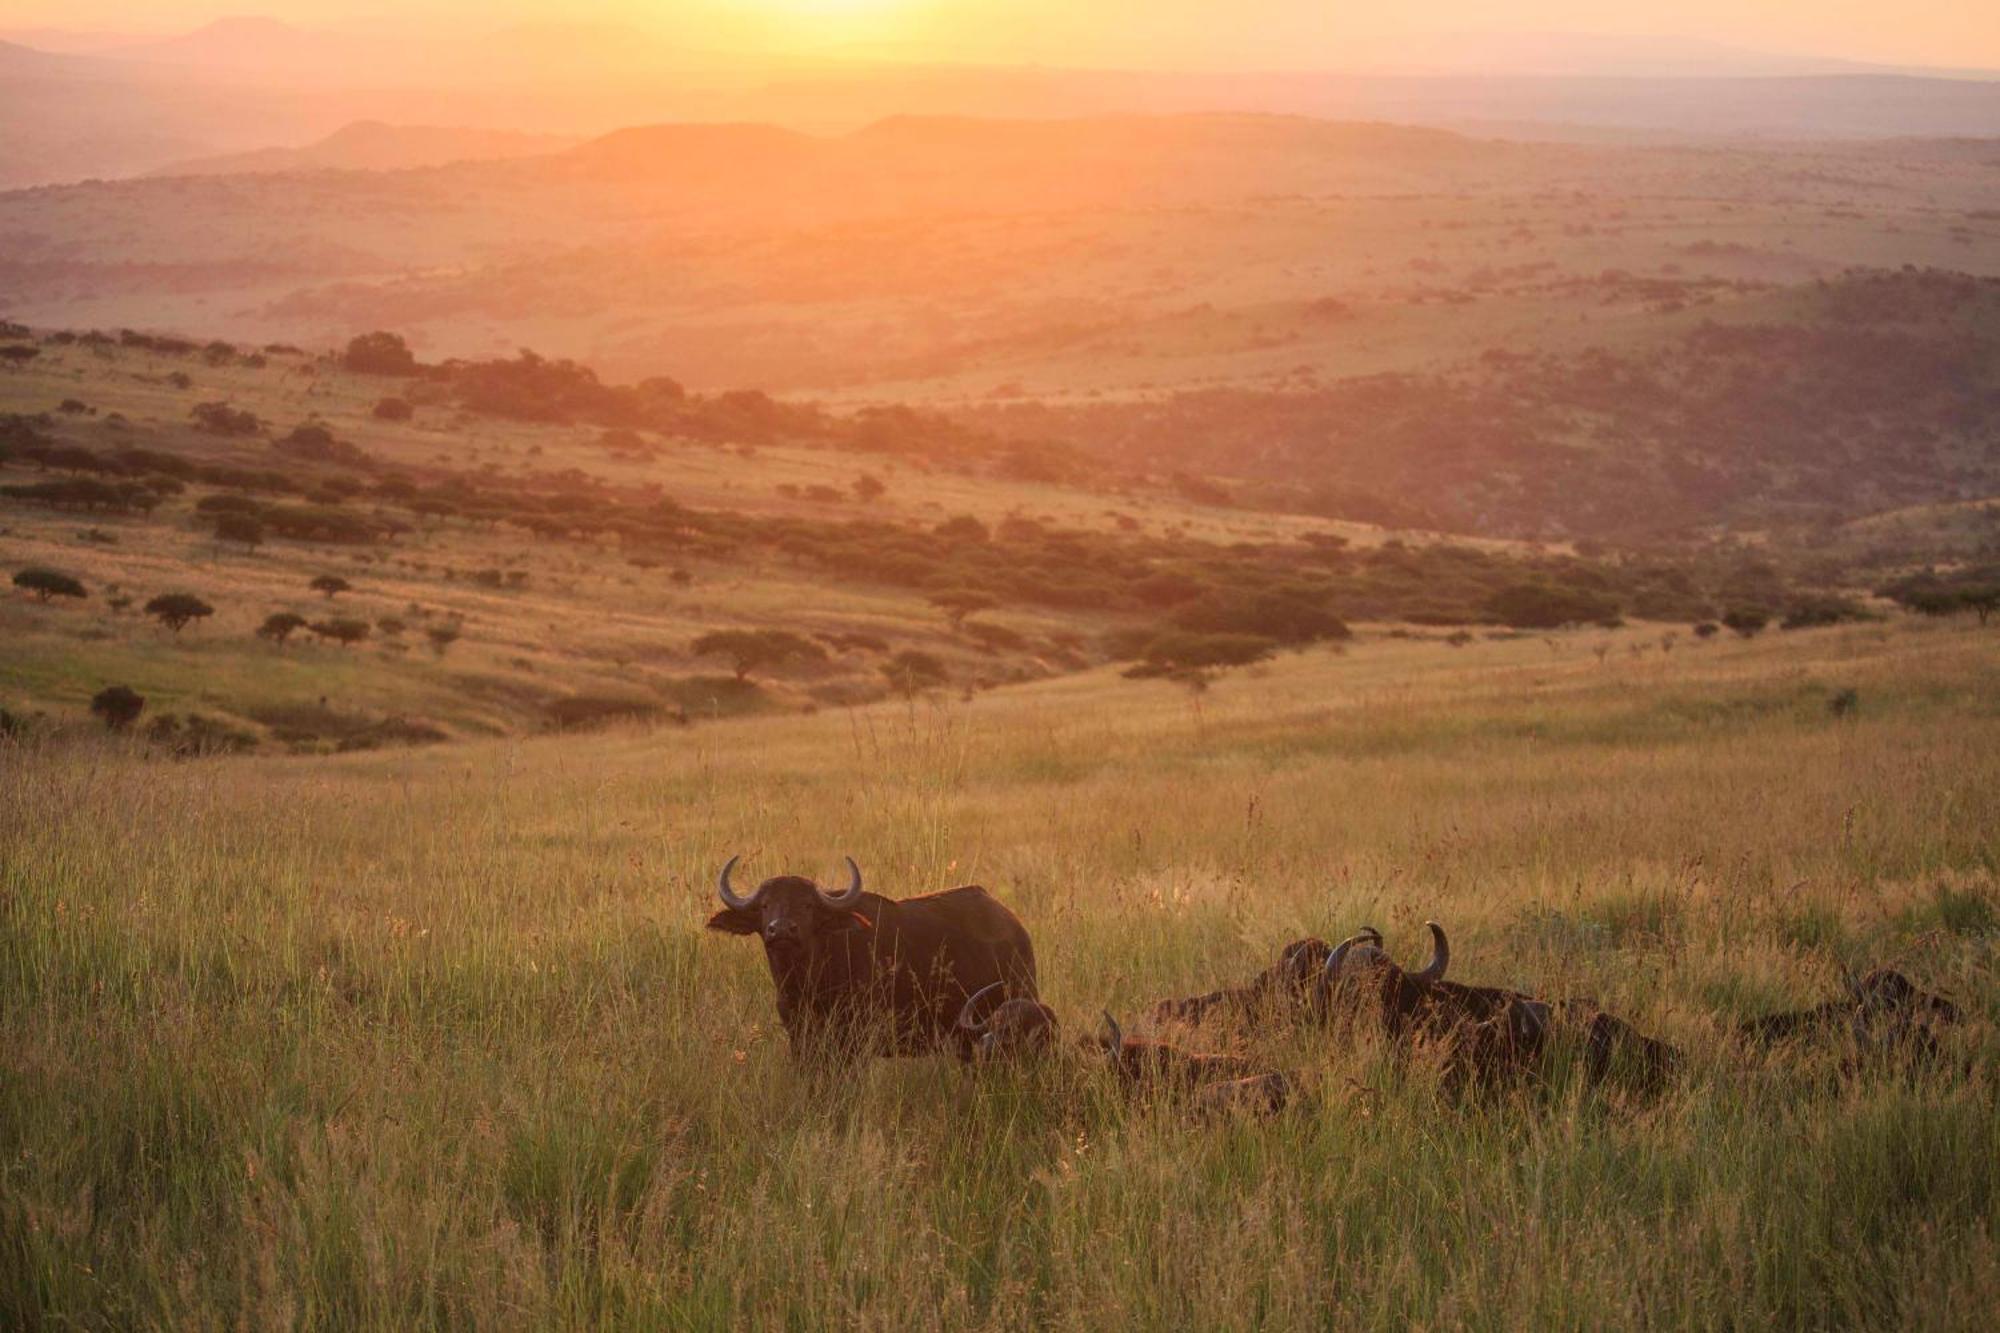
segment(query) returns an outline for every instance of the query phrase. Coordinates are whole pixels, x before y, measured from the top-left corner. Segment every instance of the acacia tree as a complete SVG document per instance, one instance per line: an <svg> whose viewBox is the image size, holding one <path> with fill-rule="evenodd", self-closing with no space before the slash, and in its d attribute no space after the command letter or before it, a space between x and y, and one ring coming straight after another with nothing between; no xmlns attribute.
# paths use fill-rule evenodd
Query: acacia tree
<svg viewBox="0 0 2000 1333"><path fill-rule="evenodd" d="M43 604L55 597L82 599L88 596L83 584L72 576L45 568L35 567L21 570L12 577L13 585L31 593Z"/></svg>
<svg viewBox="0 0 2000 1333"><path fill-rule="evenodd" d="M142 714L146 700L129 686L115 685L99 691L90 701L90 711L104 722L108 729L118 732L127 728Z"/></svg>
<svg viewBox="0 0 2000 1333"><path fill-rule="evenodd" d="M177 634L190 622L213 615L214 608L197 596L185 593L170 593L153 597L144 607L145 613L159 619L168 629Z"/></svg>
<svg viewBox="0 0 2000 1333"><path fill-rule="evenodd" d="M928 599L930 603L944 611L954 632L962 631L966 618L973 613L991 608L996 605L995 599L983 592L973 589L953 589L934 594Z"/></svg>
<svg viewBox="0 0 2000 1333"><path fill-rule="evenodd" d="M426 628L425 633L433 651L437 656L442 657L453 643L461 637L461 628L456 624L448 623L440 625L433 625Z"/></svg>
<svg viewBox="0 0 2000 1333"><path fill-rule="evenodd" d="M291 634L307 626L307 621L302 617L290 612L280 612L269 615L256 632L258 637L266 639L283 646Z"/></svg>
<svg viewBox="0 0 2000 1333"><path fill-rule="evenodd" d="M707 633L693 642L692 651L699 656L720 656L730 658L737 681L746 681L752 671L763 670L794 661L821 662L826 661L826 653L820 646L790 631L778 630L726 630Z"/></svg>
<svg viewBox="0 0 2000 1333"><path fill-rule="evenodd" d="M352 585L341 576L330 574L323 574L314 578L308 585L311 590L322 593L329 601L342 592L351 591Z"/></svg>

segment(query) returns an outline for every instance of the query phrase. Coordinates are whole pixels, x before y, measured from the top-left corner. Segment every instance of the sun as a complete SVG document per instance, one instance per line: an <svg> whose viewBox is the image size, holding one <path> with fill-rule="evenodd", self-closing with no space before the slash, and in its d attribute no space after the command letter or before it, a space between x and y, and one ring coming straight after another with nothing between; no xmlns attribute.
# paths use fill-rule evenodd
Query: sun
<svg viewBox="0 0 2000 1333"><path fill-rule="evenodd" d="M879 15L903 6L906 0L735 0L741 7L759 10L772 15L822 19Z"/></svg>

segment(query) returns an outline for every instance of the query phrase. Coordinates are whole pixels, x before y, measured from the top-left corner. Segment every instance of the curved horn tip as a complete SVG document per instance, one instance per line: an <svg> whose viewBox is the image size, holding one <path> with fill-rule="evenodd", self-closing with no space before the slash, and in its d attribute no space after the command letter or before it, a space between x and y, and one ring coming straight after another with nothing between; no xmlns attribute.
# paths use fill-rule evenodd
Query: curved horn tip
<svg viewBox="0 0 2000 1333"><path fill-rule="evenodd" d="M1334 987L1338 982L1341 970L1348 954L1362 937L1357 934L1342 940L1332 951L1321 970L1318 987L1322 999L1331 994Z"/></svg>
<svg viewBox="0 0 2000 1333"><path fill-rule="evenodd" d="M1124 1036L1121 1028L1117 1021L1110 1011L1107 1009L1103 1011L1103 1016L1109 1029L1111 1038L1110 1049L1114 1055L1122 1052L1124 1041Z"/></svg>
<svg viewBox="0 0 2000 1333"><path fill-rule="evenodd" d="M1437 982L1444 978L1448 965L1450 954L1449 943L1443 927L1435 921L1427 921L1426 925L1431 934L1433 942L1432 957L1421 972L1415 974L1416 979L1425 982Z"/></svg>
<svg viewBox="0 0 2000 1333"><path fill-rule="evenodd" d="M860 900L863 890L863 878L858 865L852 857L848 856L844 858L850 874L850 884L838 894L829 894L822 890L818 891L821 898L828 906L843 909L851 907Z"/></svg>
<svg viewBox="0 0 2000 1333"><path fill-rule="evenodd" d="M746 910L754 899L744 899L732 889L731 878L733 870L741 859L741 854L732 855L722 867L718 876L717 889L720 900L728 907L735 910Z"/></svg>
<svg viewBox="0 0 2000 1333"><path fill-rule="evenodd" d="M1005 985L1004 981L995 981L970 995L962 1006L957 1021L957 1027L970 1032L983 1033L991 1026L991 1016L982 1021L973 1022L971 1016L977 1012L983 998Z"/></svg>

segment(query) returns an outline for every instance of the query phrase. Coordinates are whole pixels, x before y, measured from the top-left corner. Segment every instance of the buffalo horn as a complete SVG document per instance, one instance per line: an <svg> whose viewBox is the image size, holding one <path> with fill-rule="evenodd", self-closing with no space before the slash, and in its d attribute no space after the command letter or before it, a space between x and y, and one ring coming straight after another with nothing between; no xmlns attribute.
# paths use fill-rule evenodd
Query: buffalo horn
<svg viewBox="0 0 2000 1333"><path fill-rule="evenodd" d="M720 900L728 907L735 910L748 910L754 901L754 895L749 900L739 896L733 889L731 883L731 872L740 859L740 854L732 857L722 866L718 879L717 889Z"/></svg>
<svg viewBox="0 0 2000 1333"><path fill-rule="evenodd" d="M821 890L816 890L822 902L830 908L845 910L855 906L861 898L863 887L862 874L852 856L845 858L850 874L850 885L839 894L828 894Z"/></svg>
<svg viewBox="0 0 2000 1333"><path fill-rule="evenodd" d="M995 981L969 996L961 1009L957 1019L957 1028L975 1034L983 1034L990 1028L991 1014L975 1022L973 1015L978 1013L983 999L1005 985L1004 981Z"/></svg>
<svg viewBox="0 0 2000 1333"><path fill-rule="evenodd" d="M1444 978L1449 959L1449 946L1444 930L1438 923L1431 921L1426 924L1433 937L1433 949L1431 958L1422 971L1410 974L1412 979L1427 984L1438 982Z"/></svg>

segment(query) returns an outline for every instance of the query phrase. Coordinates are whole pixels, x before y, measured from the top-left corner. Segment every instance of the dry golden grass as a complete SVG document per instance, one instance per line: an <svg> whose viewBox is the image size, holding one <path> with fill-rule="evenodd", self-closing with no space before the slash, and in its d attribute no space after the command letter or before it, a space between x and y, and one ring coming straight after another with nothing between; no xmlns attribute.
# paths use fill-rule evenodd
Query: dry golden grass
<svg viewBox="0 0 2000 1333"><path fill-rule="evenodd" d="M687 733L480 743L401 755L159 764L113 746L0 750L0 1163L0 1323L101 1326L1190 1327L1984 1327L2000 1291L2000 1128L1993 1065L1995 903L2000 891L2000 656L1971 628L1892 625L1633 653L1634 632L1601 661L1576 641L1392 642L1284 658L1203 698L1092 673L956 703L760 719ZM1590 996L1689 1052L1689 1077L1657 1102L1556 1088L1468 1102L1441 1095L1428 1070L1310 1032L1261 1034L1248 1046L1305 1076L1305 1103L1272 1122L1194 1124L1174 1108L1124 1104L1087 1070L964 1073L941 1060L881 1062L817 1083L792 1069L754 946L701 932L717 861L753 849L755 871L816 871L851 851L892 897L977 879L1017 910L1038 940L1045 996L1072 1025L1261 968L1286 939L1376 922L1410 950L1426 915L1451 924L1461 976ZM1830 992L1841 965L1888 961L1969 1007L1971 1077L1837 1079L1830 1059L1752 1061L1726 1038L1734 1018ZM1825 700L1851 685L1860 709L1836 719Z"/></svg>

